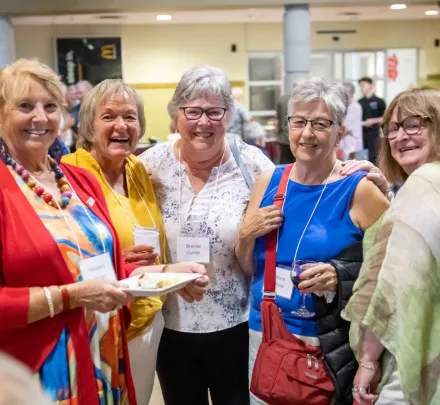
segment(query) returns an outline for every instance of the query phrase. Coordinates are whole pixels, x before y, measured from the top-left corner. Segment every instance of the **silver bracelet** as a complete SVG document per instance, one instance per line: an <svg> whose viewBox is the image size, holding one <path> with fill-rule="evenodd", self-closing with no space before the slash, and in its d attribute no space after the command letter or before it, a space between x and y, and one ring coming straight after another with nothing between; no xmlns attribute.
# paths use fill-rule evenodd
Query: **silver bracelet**
<svg viewBox="0 0 440 405"><path fill-rule="evenodd" d="M391 188L388 188L385 192L384 194L389 201L392 202L395 196L395 195Z"/></svg>
<svg viewBox="0 0 440 405"><path fill-rule="evenodd" d="M45 294L49 308L50 316L50 318L53 318L55 314L54 304L53 301L52 296L50 291L47 287L43 287L43 290Z"/></svg>

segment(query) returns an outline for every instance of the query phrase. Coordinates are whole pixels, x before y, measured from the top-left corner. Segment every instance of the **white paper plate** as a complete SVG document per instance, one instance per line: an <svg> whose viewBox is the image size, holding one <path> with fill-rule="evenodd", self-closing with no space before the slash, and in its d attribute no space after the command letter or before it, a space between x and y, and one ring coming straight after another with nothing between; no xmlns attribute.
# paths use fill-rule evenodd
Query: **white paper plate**
<svg viewBox="0 0 440 405"><path fill-rule="evenodd" d="M138 280L141 275L136 276L122 280L120 280L121 288L124 291L130 292L132 295L142 297L157 296L173 292L182 288L189 283L196 279L201 277L201 275L197 273L147 273L148 279L157 281L175 279L176 283L170 286L159 288L149 289L151 288L145 288L138 285Z"/></svg>

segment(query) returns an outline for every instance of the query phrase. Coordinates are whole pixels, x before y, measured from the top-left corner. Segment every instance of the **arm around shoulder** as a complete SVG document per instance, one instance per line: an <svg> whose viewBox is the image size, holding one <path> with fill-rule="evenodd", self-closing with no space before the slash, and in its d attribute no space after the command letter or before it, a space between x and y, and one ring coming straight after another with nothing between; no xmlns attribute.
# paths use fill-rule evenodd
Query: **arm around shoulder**
<svg viewBox="0 0 440 405"><path fill-rule="evenodd" d="M356 189L353 197L350 211L350 215L353 221L358 227L364 231L373 225L389 207L389 202L376 185L365 177L359 183Z"/></svg>
<svg viewBox="0 0 440 405"><path fill-rule="evenodd" d="M271 180L274 169L272 168L262 173L256 181L251 193L249 203L239 231L239 238L235 250L236 256L239 264L245 274L249 275L253 275L255 268L253 260L253 253L256 237L252 233L251 226L252 222L252 218L259 208L266 189Z"/></svg>

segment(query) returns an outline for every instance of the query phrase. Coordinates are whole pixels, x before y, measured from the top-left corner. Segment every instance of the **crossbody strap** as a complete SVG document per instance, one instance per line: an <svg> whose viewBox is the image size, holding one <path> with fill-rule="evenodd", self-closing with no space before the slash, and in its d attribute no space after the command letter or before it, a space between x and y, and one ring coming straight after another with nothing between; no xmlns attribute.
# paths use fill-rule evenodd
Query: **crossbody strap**
<svg viewBox="0 0 440 405"><path fill-rule="evenodd" d="M232 154L235 160L237 165L240 170L248 188L250 190L253 188L254 182L253 182L249 173L241 157L240 153L236 144L235 139L231 138L229 138L229 143Z"/></svg>
<svg viewBox="0 0 440 405"><path fill-rule="evenodd" d="M268 301L275 301L276 296L275 292L276 286L276 259L279 227L266 235L265 269L264 270L264 285L263 300ZM283 208L284 201L290 174L295 164L291 164L285 167L277 192L274 197L274 205L280 209Z"/></svg>

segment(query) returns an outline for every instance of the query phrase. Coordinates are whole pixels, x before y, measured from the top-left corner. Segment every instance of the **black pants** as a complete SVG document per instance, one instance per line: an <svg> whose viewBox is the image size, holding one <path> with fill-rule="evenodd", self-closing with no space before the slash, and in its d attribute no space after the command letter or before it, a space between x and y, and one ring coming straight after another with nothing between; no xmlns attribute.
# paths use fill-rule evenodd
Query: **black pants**
<svg viewBox="0 0 440 405"><path fill-rule="evenodd" d="M164 399L165 405L208 405L208 388L213 405L246 405L250 403L249 397L248 374L248 323L246 322L229 329L217 332L207 333L190 333L180 332L164 329L159 347L157 363L157 371Z"/></svg>
<svg viewBox="0 0 440 405"><path fill-rule="evenodd" d="M374 164L376 165L377 164L377 160L379 145L380 145L379 140L379 134L375 132L366 132L368 133L364 133L363 138L364 144L364 148L368 149L368 156L369 154L368 160Z"/></svg>
<svg viewBox="0 0 440 405"><path fill-rule="evenodd" d="M290 147L290 145L279 144L280 152L280 164L287 164L294 163L296 159L295 158L292 153Z"/></svg>

